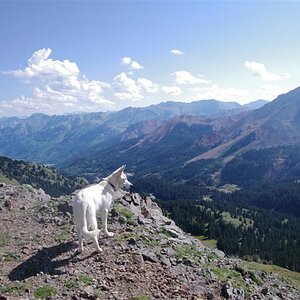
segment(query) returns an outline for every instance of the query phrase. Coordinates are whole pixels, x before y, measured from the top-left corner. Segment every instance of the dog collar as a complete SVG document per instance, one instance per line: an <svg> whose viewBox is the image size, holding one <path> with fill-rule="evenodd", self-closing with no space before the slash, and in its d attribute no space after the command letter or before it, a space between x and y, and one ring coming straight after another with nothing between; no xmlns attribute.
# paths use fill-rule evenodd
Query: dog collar
<svg viewBox="0 0 300 300"><path fill-rule="evenodd" d="M113 189L115 193L117 191L115 186L108 180L104 179Z"/></svg>

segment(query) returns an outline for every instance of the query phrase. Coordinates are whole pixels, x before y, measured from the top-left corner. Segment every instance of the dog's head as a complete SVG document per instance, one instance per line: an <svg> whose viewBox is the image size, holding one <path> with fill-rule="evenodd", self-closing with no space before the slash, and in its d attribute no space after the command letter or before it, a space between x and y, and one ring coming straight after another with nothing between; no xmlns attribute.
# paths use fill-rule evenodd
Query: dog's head
<svg viewBox="0 0 300 300"><path fill-rule="evenodd" d="M132 183L128 180L126 175L124 171L125 169L125 165L123 165L115 171L113 173L111 176L111 180L113 180L115 185L121 189L126 189L130 188L131 185L132 187Z"/></svg>

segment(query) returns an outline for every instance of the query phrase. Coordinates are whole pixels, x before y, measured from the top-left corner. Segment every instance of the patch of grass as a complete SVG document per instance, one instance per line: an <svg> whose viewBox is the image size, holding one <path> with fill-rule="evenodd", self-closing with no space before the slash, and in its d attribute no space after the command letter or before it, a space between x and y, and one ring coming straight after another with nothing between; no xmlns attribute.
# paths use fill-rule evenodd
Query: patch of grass
<svg viewBox="0 0 300 300"><path fill-rule="evenodd" d="M223 282L231 281L234 288L244 290L246 297L249 298L254 291L254 288L249 285L244 279L240 272L235 271L230 269L213 266L212 268L211 266L211 271L216 275L219 281L225 283Z"/></svg>
<svg viewBox="0 0 300 300"><path fill-rule="evenodd" d="M215 249L217 248L216 244L217 246L217 240L213 239L209 239L208 237L202 235L200 236L196 236L194 237L201 241L202 244L206 247L210 249Z"/></svg>
<svg viewBox="0 0 300 300"><path fill-rule="evenodd" d="M252 270L260 272L272 273L277 274L280 279L282 279L292 285L298 290L300 291L300 273L291 271L275 265L262 264L257 262L246 262L246 260L243 264L244 267L250 270Z"/></svg>
<svg viewBox="0 0 300 300"><path fill-rule="evenodd" d="M186 257L198 264L200 263L200 258L204 256L212 260L217 259L218 257L216 254L212 253L208 253L197 250L196 246L192 245L185 245L177 247L175 255L176 259L181 259L184 257Z"/></svg>
<svg viewBox="0 0 300 300"><path fill-rule="evenodd" d="M7 176L0 172L0 182L7 184L16 186L19 185L19 182L16 180L12 178L7 177Z"/></svg>
<svg viewBox="0 0 300 300"><path fill-rule="evenodd" d="M0 247L3 247L4 246L9 242L10 238L9 234L6 232L0 232Z"/></svg>
<svg viewBox="0 0 300 300"><path fill-rule="evenodd" d="M219 188L218 187L218 191L225 193L235 193L233 192L241 190L241 188L234 184L226 184L224 185Z"/></svg>
<svg viewBox="0 0 300 300"><path fill-rule="evenodd" d="M17 261L21 258L20 257L16 252L5 252L1 253L0 251L0 259L3 259L5 261Z"/></svg>
<svg viewBox="0 0 300 300"><path fill-rule="evenodd" d="M172 237L170 233L164 228L163 227L160 231L160 233L167 237L167 238L171 238Z"/></svg>
<svg viewBox="0 0 300 300"><path fill-rule="evenodd" d="M222 219L223 221L227 223L231 224L236 227L238 227L238 226L242 225L242 223L239 219L235 218L233 218L229 212L223 212L221 213Z"/></svg>
<svg viewBox="0 0 300 300"><path fill-rule="evenodd" d="M65 287L69 289L72 289L77 287L78 285L76 281L71 279L68 279L64 284Z"/></svg>
<svg viewBox="0 0 300 300"><path fill-rule="evenodd" d="M69 232L70 228L70 226L67 222L67 224L64 224L61 226L60 227L61 230Z"/></svg>
<svg viewBox="0 0 300 300"><path fill-rule="evenodd" d="M242 226L246 228L253 227L253 220L249 219L250 218L245 218L241 216L240 218L236 218L232 217L230 213L228 212L222 212L221 215L223 217L221 217L223 221L229 224L231 224L235 227L237 227Z"/></svg>
<svg viewBox="0 0 300 300"><path fill-rule="evenodd" d="M55 241L60 242L62 242L68 240L70 237L71 236L67 233L64 232L60 233L56 238L55 236Z"/></svg>
<svg viewBox="0 0 300 300"><path fill-rule="evenodd" d="M196 262L198 262L200 257L203 256L203 253L197 250L195 246L193 245L182 245L184 246L179 246L177 247L175 255L176 259L181 259L185 257L186 257L195 261Z"/></svg>
<svg viewBox="0 0 300 300"><path fill-rule="evenodd" d="M92 278L90 276L86 275L82 274L84 275L79 275L78 277L78 281L83 283L87 285L90 285L92 282Z"/></svg>
<svg viewBox="0 0 300 300"><path fill-rule="evenodd" d="M56 289L54 287L47 285L40 287L35 290L34 292L34 296L37 298L46 299L50 297L50 296L54 296L56 293Z"/></svg>
<svg viewBox="0 0 300 300"><path fill-rule="evenodd" d="M142 241L144 245L151 247L154 247L158 245L158 241L153 239L150 239L146 237L142 236L140 236L140 240Z"/></svg>
<svg viewBox="0 0 300 300"><path fill-rule="evenodd" d="M61 232L59 234L55 239L56 241L60 242L64 241L69 240L70 236L70 226L69 224L65 224L61 226L60 227Z"/></svg>
<svg viewBox="0 0 300 300"><path fill-rule="evenodd" d="M118 242L127 241L132 238L133 239L136 241L138 241L142 242L145 246L149 246L153 247L158 245L158 241L153 239L151 239L147 237L142 235L142 234L140 235L136 233L120 233L122 234L118 234L115 238Z"/></svg>
<svg viewBox="0 0 300 300"><path fill-rule="evenodd" d="M5 286L0 286L0 294L19 295L17 296L25 295L23 294L27 291L25 290L29 290L30 286L28 284L22 283L12 283Z"/></svg>
<svg viewBox="0 0 300 300"><path fill-rule="evenodd" d="M125 217L126 218L128 223L131 224L133 223L133 215L134 215L132 211L129 209L125 207L120 204L116 204L114 207L114 210Z"/></svg>

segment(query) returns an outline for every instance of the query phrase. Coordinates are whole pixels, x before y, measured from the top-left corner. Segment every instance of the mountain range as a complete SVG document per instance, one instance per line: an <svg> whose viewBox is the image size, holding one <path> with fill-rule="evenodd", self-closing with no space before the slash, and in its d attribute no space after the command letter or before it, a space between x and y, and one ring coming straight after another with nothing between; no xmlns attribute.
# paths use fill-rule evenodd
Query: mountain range
<svg viewBox="0 0 300 300"><path fill-rule="evenodd" d="M260 100L243 106L233 102L223 102L215 100L203 100L190 103L166 102L142 108L130 107L117 112L106 112L53 116L35 114L28 118L0 118L0 153L9 157L50 164L54 164L68 175L80 175L90 179L105 175L121 164L126 163L130 172L138 177L149 175L163 176L173 182L192 182L197 184L220 185L225 183L246 184L253 181L291 178L296 179L300 177L300 87L288 93L281 95L271 102Z"/></svg>
<svg viewBox="0 0 300 300"><path fill-rule="evenodd" d="M213 100L203 100L190 103L170 102L164 102L157 105L153 105L143 108L128 107L120 111L114 112L87 113L68 115L56 115L50 116L43 114L35 114L27 118L21 118L13 117L0 119L0 154L14 158L51 164L59 164L66 159L71 160L85 156L89 153L91 154L112 144L119 141L119 135L129 128L139 131L139 136L143 134L148 133L160 125L164 121L169 120L175 116L182 115L210 116L213 115L232 114L251 109L254 107L265 105L266 101L260 100L254 103L247 105L240 105L234 102L224 102ZM137 123L147 121L143 126Z"/></svg>
<svg viewBox="0 0 300 300"><path fill-rule="evenodd" d="M128 164L132 172L137 176L152 175L164 176L172 181L190 181L208 184L220 184L229 183L244 184L252 181L291 178L300 178L300 87L288 93L281 95L271 102L257 109L228 114L228 113L207 116L191 115L181 115L159 122L151 122L152 126L148 126L149 121L143 121L127 128L115 143L108 147L99 150L87 156L63 165L64 169L73 174L79 173L87 176L102 171L106 172L124 162ZM141 130L141 128L148 128L148 132Z"/></svg>

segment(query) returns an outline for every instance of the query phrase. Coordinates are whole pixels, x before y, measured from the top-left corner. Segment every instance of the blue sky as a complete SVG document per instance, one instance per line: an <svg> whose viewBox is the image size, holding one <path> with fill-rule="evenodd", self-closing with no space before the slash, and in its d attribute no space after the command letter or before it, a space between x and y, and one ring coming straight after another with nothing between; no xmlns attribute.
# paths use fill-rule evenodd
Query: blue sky
<svg viewBox="0 0 300 300"><path fill-rule="evenodd" d="M169 100L186 102L212 98L225 101L236 101L242 104L259 99L272 100L278 95L300 86L300 2L296 1L48 1L8 1L0 0L0 116L27 115L37 112L56 114L89 111L117 110L129 106L145 106Z"/></svg>

